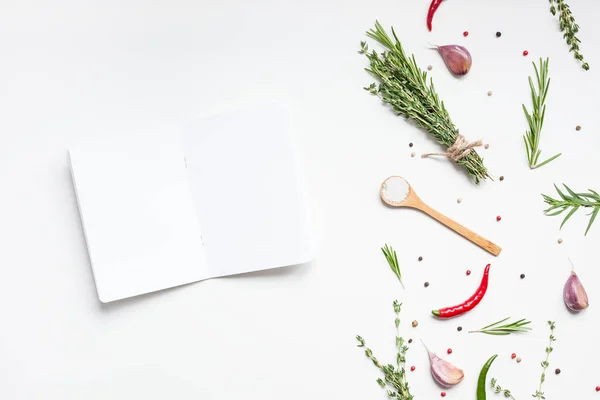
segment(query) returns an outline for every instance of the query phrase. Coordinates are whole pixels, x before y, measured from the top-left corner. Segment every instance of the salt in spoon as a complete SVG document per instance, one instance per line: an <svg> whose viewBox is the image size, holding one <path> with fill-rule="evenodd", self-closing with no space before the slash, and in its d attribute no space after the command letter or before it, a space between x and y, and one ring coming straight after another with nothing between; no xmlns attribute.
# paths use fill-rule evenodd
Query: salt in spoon
<svg viewBox="0 0 600 400"><path fill-rule="evenodd" d="M380 195L383 202L392 207L407 207L417 209L429 215L438 221L495 256L499 255L502 249L498 246L466 228L435 210L426 204L420 199L407 181L403 178L399 176L390 176L381 184Z"/></svg>

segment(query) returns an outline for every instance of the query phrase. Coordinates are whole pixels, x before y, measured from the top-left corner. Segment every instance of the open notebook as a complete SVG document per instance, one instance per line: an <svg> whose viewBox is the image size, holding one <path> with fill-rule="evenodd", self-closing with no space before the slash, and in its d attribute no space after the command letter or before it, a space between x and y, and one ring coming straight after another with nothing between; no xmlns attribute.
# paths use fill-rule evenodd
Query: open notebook
<svg viewBox="0 0 600 400"><path fill-rule="evenodd" d="M267 107L195 121L171 139L144 141L123 138L97 141L69 149L71 170L97 290L100 301L108 302L215 277L305 263L313 259L314 247L306 198L297 169L287 125L286 112L276 107Z"/></svg>

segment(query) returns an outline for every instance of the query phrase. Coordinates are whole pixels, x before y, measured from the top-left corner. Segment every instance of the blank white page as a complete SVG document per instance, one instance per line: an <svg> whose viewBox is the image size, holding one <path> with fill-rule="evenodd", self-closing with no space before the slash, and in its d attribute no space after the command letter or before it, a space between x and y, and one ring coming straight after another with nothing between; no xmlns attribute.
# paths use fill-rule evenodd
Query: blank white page
<svg viewBox="0 0 600 400"><path fill-rule="evenodd" d="M267 106L199 120L190 125L184 132L185 153L193 196L202 228L210 275L214 277L298 264L313 260L313 248L306 197L299 175L288 126L287 115L283 109L275 106Z"/></svg>
<svg viewBox="0 0 600 400"><path fill-rule="evenodd" d="M144 143L138 140L103 140L70 150L71 169L98 294L103 303L197 281L209 277L203 250L201 232L191 195L185 167L184 157L180 148L170 143Z"/></svg>

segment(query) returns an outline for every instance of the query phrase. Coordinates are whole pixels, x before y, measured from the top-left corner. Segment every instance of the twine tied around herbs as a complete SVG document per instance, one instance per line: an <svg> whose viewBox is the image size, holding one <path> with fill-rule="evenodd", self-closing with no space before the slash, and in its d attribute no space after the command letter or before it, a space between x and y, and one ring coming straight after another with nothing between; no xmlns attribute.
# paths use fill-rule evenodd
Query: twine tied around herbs
<svg viewBox="0 0 600 400"><path fill-rule="evenodd" d="M422 154L420 158L425 158L431 156L444 156L449 158L456 162L470 154L474 147L483 146L483 142L479 140L469 143L462 134L458 134L454 143L452 146L448 148L446 153L430 153Z"/></svg>

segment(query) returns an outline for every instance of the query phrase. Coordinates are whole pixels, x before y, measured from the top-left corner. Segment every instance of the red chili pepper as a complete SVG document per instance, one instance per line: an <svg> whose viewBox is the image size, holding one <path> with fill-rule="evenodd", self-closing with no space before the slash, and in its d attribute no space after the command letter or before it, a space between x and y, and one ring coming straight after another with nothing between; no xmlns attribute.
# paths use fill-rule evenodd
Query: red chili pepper
<svg viewBox="0 0 600 400"><path fill-rule="evenodd" d="M456 316L462 314L471 310L476 306L477 306L484 296L487 290L488 284L490 264L488 264L485 268L482 280L479 287L475 293L468 299L464 302L458 305L451 307L442 308L438 310L433 310L432 313L435 316L441 318L448 318Z"/></svg>
<svg viewBox="0 0 600 400"><path fill-rule="evenodd" d="M427 17L427 24L429 31L432 31L432 23L433 17L436 11L442 2L444 0L432 0L431 4L430 5Z"/></svg>

